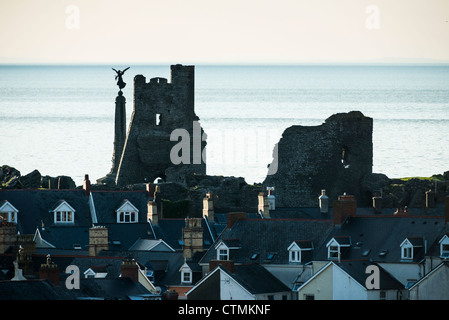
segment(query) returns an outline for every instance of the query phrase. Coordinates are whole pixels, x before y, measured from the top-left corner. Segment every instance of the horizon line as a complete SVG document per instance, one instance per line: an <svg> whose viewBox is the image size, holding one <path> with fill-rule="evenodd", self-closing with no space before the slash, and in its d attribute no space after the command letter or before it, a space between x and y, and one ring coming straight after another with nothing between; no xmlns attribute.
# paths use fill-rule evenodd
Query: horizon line
<svg viewBox="0 0 449 320"><path fill-rule="evenodd" d="M373 60L371 61L349 61L345 62L337 61L321 61L275 62L183 62L179 63L169 62L92 62L4 62L0 61L0 66L58 66L62 67L67 66L113 66L117 65L144 66L163 66L180 64L184 65L205 66L252 66L256 67L261 66L433 66L449 66L449 60L447 61L432 60L418 61L385 61Z"/></svg>

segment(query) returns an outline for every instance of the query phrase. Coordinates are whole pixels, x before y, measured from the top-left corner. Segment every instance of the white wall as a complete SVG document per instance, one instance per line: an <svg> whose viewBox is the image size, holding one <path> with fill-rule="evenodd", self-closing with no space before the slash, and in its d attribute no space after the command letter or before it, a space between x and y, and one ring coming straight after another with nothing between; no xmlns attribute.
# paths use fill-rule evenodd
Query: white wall
<svg viewBox="0 0 449 320"><path fill-rule="evenodd" d="M255 300L255 297L250 294L245 290L234 280L225 273L220 271L220 300Z"/></svg>
<svg viewBox="0 0 449 320"><path fill-rule="evenodd" d="M334 266L333 268L332 286L333 284L333 300L368 300L367 290L347 274L339 268Z"/></svg>
<svg viewBox="0 0 449 320"><path fill-rule="evenodd" d="M425 279L424 279L410 290L410 300L449 300L449 286L441 284L449 284L449 268L444 266L431 274Z"/></svg>
<svg viewBox="0 0 449 320"><path fill-rule="evenodd" d="M420 274L422 271L421 267L415 263L379 263L379 265L394 277L400 282L405 285L408 279L413 279L418 280L423 276ZM429 270L426 271L429 272Z"/></svg>

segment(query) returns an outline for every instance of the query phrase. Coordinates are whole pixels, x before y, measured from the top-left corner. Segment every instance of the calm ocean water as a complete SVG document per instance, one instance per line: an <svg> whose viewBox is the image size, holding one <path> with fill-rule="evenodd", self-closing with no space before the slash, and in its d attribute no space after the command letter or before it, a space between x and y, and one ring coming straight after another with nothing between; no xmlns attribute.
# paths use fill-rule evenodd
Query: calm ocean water
<svg viewBox="0 0 449 320"><path fill-rule="evenodd" d="M391 177L428 176L449 171L449 66L201 66L196 66L195 79L195 109L208 136L207 157L208 174L245 177L247 183L262 182L267 172L267 164L271 162L273 146L279 139L284 129L292 125L319 125L334 113L357 110L374 119L373 144L374 148L373 171L386 174ZM86 172L94 181L110 171L113 147L115 97L118 90L114 78L115 74L109 66L0 66L0 165L6 164L15 167L24 175L37 168L45 176L69 175L80 185ZM170 77L169 65L165 66L132 66L125 74L124 79L127 85L123 92L127 100L127 117L128 123L133 107L133 76L141 73L149 79L153 77ZM114 65L117 70L128 66Z"/></svg>

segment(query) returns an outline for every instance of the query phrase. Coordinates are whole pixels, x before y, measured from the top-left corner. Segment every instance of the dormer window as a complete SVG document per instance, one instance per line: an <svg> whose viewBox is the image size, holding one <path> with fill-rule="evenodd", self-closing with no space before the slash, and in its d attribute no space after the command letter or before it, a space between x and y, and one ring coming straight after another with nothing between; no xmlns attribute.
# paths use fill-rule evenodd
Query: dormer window
<svg viewBox="0 0 449 320"><path fill-rule="evenodd" d="M13 223L17 223L17 213L19 212L12 204L5 200L1 206L0 207L0 221L5 221Z"/></svg>
<svg viewBox="0 0 449 320"><path fill-rule="evenodd" d="M413 258L413 246L406 244L408 245L404 245L401 249L401 259L408 260L412 260Z"/></svg>
<svg viewBox="0 0 449 320"><path fill-rule="evenodd" d="M343 237L335 237L330 240L327 244L326 246L328 250L328 259L333 260L340 260L343 253L345 249L349 248L351 244L350 237L346 236L341 236Z"/></svg>
<svg viewBox="0 0 449 320"><path fill-rule="evenodd" d="M418 250L418 248L423 248L424 244L423 242L423 238L407 238L402 242L400 246L401 248L401 260L408 261L410 261L414 259L416 254L416 250Z"/></svg>
<svg viewBox="0 0 449 320"><path fill-rule="evenodd" d="M295 241L288 247L289 257L289 263L301 263L303 259L303 255L304 251L309 251L313 250L313 246L311 241Z"/></svg>
<svg viewBox="0 0 449 320"><path fill-rule="evenodd" d="M138 221L138 213L139 211L129 200L125 199L120 206L116 211L117 215L117 223L137 223Z"/></svg>
<svg viewBox="0 0 449 320"><path fill-rule="evenodd" d="M229 260L229 249L225 248L222 248L217 251L217 259L220 260Z"/></svg>
<svg viewBox="0 0 449 320"><path fill-rule="evenodd" d="M289 262L293 263L298 262L298 263L301 262L301 250L299 249L292 249L290 250L289 251Z"/></svg>
<svg viewBox="0 0 449 320"><path fill-rule="evenodd" d="M185 261L184 263L179 270L181 273L181 283L187 284L191 284L192 282L193 275L192 270Z"/></svg>
<svg viewBox="0 0 449 320"><path fill-rule="evenodd" d="M56 206L52 211L54 215L54 223L57 224L73 224L75 220L75 209L68 204L65 200L62 200L58 202Z"/></svg>
<svg viewBox="0 0 449 320"><path fill-rule="evenodd" d="M440 248L440 257L443 259L448 259L449 257L449 239L448 235L444 235L440 241L439 240Z"/></svg>
<svg viewBox="0 0 449 320"><path fill-rule="evenodd" d="M84 272L85 279L86 278L105 278L108 274L105 267L93 268L96 269L100 269L96 271L94 271L91 266L91 268L90 268Z"/></svg>
<svg viewBox="0 0 449 320"><path fill-rule="evenodd" d="M217 259L218 260L229 260L229 249L221 240L216 247Z"/></svg>
<svg viewBox="0 0 449 320"><path fill-rule="evenodd" d="M235 250L239 250L241 248L239 239L222 239L215 245L216 255L216 259L219 260L230 260L230 255L232 251L235 252Z"/></svg>

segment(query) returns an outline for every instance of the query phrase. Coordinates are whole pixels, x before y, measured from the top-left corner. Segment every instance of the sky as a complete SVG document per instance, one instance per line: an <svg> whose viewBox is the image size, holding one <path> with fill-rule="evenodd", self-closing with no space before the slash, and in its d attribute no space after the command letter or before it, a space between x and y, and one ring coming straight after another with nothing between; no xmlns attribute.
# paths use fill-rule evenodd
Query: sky
<svg viewBox="0 0 449 320"><path fill-rule="evenodd" d="M383 62L449 62L449 0L237 0L128 0L124 1L108 0L0 0L0 63L54 63L58 64L87 63L136 63L151 64L182 63L204 64L251 63L259 64Z"/></svg>

